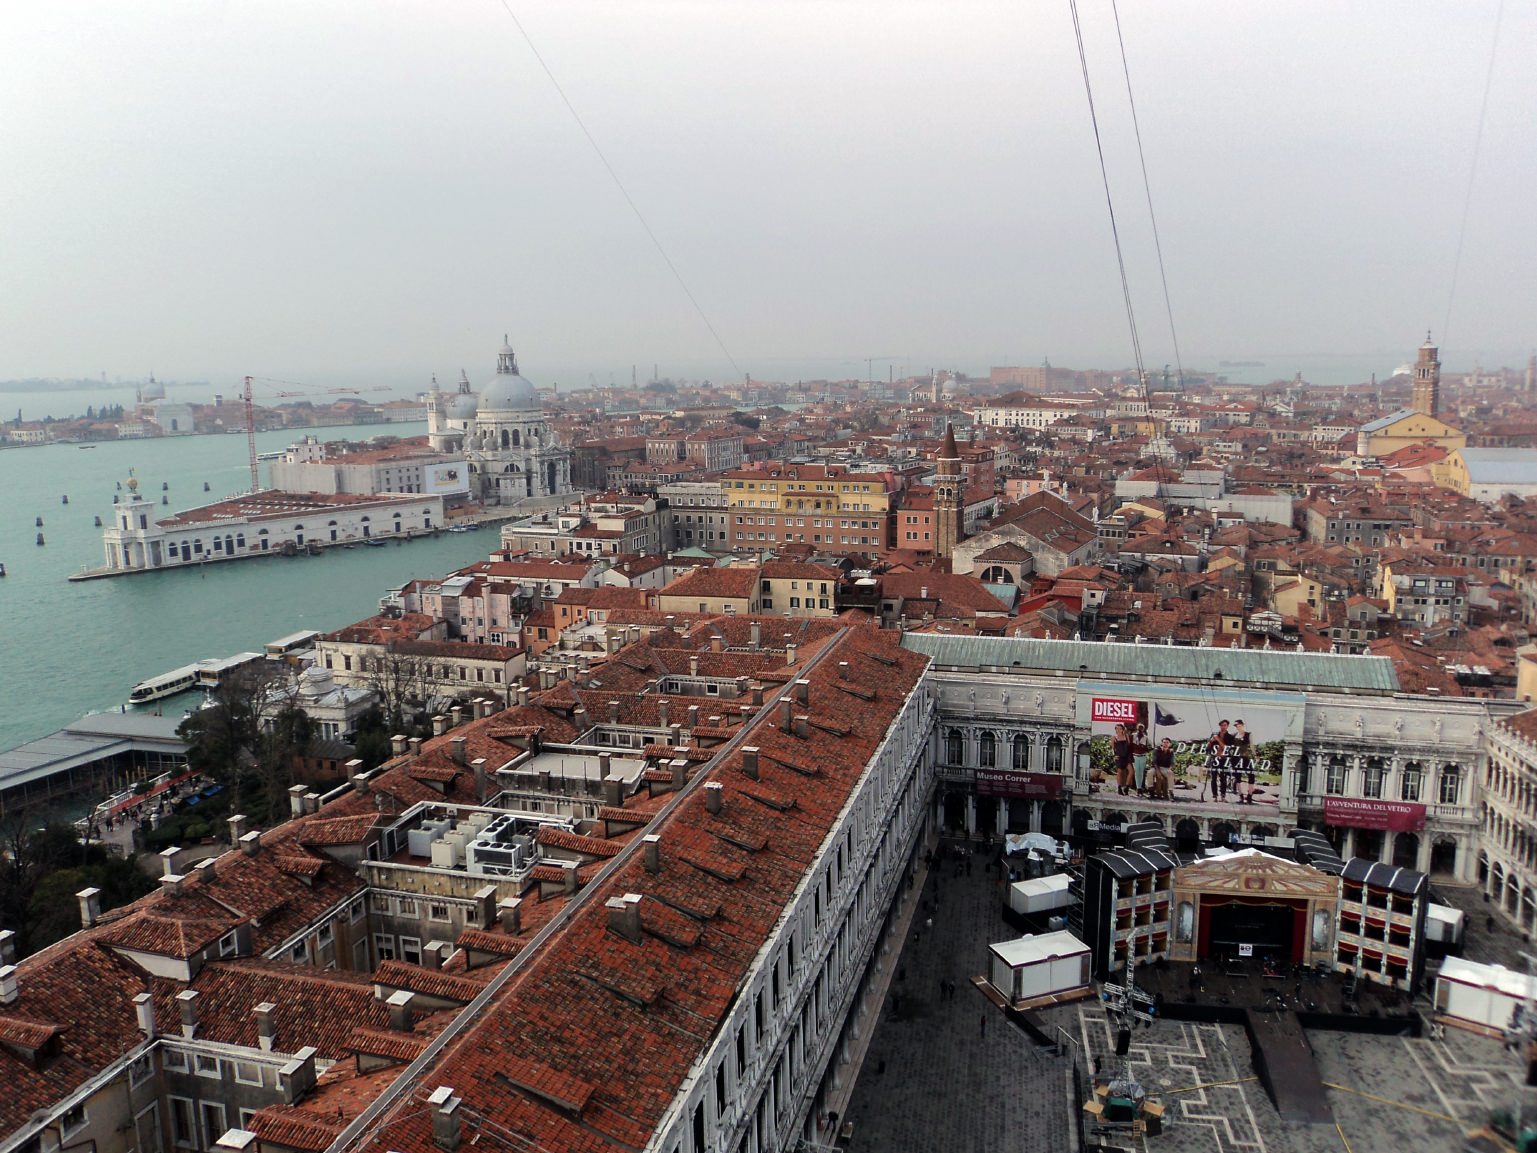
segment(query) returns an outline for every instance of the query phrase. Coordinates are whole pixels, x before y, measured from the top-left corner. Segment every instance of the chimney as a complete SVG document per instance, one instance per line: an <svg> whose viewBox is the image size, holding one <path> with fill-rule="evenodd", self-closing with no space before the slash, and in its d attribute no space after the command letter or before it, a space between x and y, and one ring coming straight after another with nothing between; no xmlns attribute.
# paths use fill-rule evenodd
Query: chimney
<svg viewBox="0 0 1537 1153"><path fill-rule="evenodd" d="M161 891L172 897L178 897L182 895L185 877L179 874L168 874L160 878Z"/></svg>
<svg viewBox="0 0 1537 1153"><path fill-rule="evenodd" d="M463 722L464 718L464 710L462 706L456 705L450 709L450 728L458 728Z"/></svg>
<svg viewBox="0 0 1537 1153"><path fill-rule="evenodd" d="M182 849L178 846L173 846L162 851L158 854L162 862L162 876L168 876L176 873L175 859Z"/></svg>
<svg viewBox="0 0 1537 1153"><path fill-rule="evenodd" d="M320 807L320 793L313 791L305 793L304 799L305 811L309 814L314 814L318 812Z"/></svg>
<svg viewBox="0 0 1537 1153"><path fill-rule="evenodd" d="M462 766L467 764L466 754L467 738L463 736L454 736L450 742L451 749L450 754L452 760L457 764Z"/></svg>
<svg viewBox="0 0 1537 1153"><path fill-rule="evenodd" d="M407 742L409 754L413 760L420 756L422 744L422 739L418 737L410 737Z"/></svg>
<svg viewBox="0 0 1537 1153"><path fill-rule="evenodd" d="M573 720L578 732L583 732L589 728L589 715L585 705L578 703L573 712Z"/></svg>
<svg viewBox="0 0 1537 1153"><path fill-rule="evenodd" d="M473 895L474 904L473 908L474 926L481 930L489 930L494 924L498 890L496 884L487 884L478 889ZM443 942L445 951L443 955L445 960L452 950L447 942Z"/></svg>
<svg viewBox="0 0 1537 1153"><path fill-rule="evenodd" d="M759 758L760 748L756 746L743 746L741 766L745 774L750 778L755 780L759 780Z"/></svg>
<svg viewBox="0 0 1537 1153"><path fill-rule="evenodd" d="M406 753L408 745L408 738L403 734L396 734L391 737L391 755L395 757L401 756Z"/></svg>
<svg viewBox="0 0 1537 1153"><path fill-rule="evenodd" d="M154 1000L152 994L146 992L136 995L133 999L138 1027L147 1040L153 1040L156 1036L156 1017Z"/></svg>
<svg viewBox="0 0 1537 1153"><path fill-rule="evenodd" d="M453 1090L447 1086L439 1086L427 1099L432 1111L432 1139L435 1146L446 1153L457 1153L461 1140L461 1128L458 1113L462 1099L453 1095Z"/></svg>
<svg viewBox="0 0 1537 1153"><path fill-rule="evenodd" d="M613 755L611 751L599 751L598 757L600 774L600 779L605 780L609 778L612 774L612 765Z"/></svg>
<svg viewBox="0 0 1537 1153"><path fill-rule="evenodd" d="M794 683L794 695L796 700L802 705L809 705L809 698L810 680L806 678L799 678Z"/></svg>
<svg viewBox="0 0 1537 1153"><path fill-rule="evenodd" d="M647 871L654 874L660 872L661 867L660 852L660 837L656 834L647 834L642 838L644 866Z"/></svg>
<svg viewBox="0 0 1537 1153"><path fill-rule="evenodd" d="M810 716L802 714L794 717L794 735L800 738L805 739L809 737L810 721Z"/></svg>
<svg viewBox="0 0 1537 1153"><path fill-rule="evenodd" d="M214 1141L213 1148L214 1153L247 1153L260 1140L255 1133L238 1127L234 1127L227 1130Z"/></svg>
<svg viewBox="0 0 1537 1153"><path fill-rule="evenodd" d="M674 723L668 726L669 730L668 741L669 745L675 749L683 747L684 743L682 733L683 726L679 723Z"/></svg>
<svg viewBox="0 0 1537 1153"><path fill-rule="evenodd" d="M407 1032L411 1031L413 1021L411 1007L414 995L410 990L400 989L391 993L386 999L389 1026L392 1030Z"/></svg>
<svg viewBox="0 0 1537 1153"><path fill-rule="evenodd" d="M621 636L616 633L609 633L606 637L606 651L610 656L619 652L623 646L623 641Z"/></svg>
<svg viewBox="0 0 1537 1153"><path fill-rule="evenodd" d="M538 770L539 791L547 794L552 792L552 771L545 769Z"/></svg>
<svg viewBox="0 0 1537 1153"><path fill-rule="evenodd" d="M438 714L432 717L432 726L433 736L442 736L447 732L448 726L448 721L446 715Z"/></svg>
<svg viewBox="0 0 1537 1153"><path fill-rule="evenodd" d="M488 796L488 775L487 762L485 758L477 758L470 764L474 772L475 793L478 804L485 804Z"/></svg>
<svg viewBox="0 0 1537 1153"><path fill-rule="evenodd" d="M672 785L675 790L680 790L687 784L689 761L685 758L679 757L671 759L670 764L672 776Z"/></svg>
<svg viewBox="0 0 1537 1153"><path fill-rule="evenodd" d="M238 847L242 838L247 831L247 816L243 814L237 814L226 819L229 830L229 839L231 847Z"/></svg>
<svg viewBox="0 0 1537 1153"><path fill-rule="evenodd" d="M194 871L203 884L210 884L216 879L217 857L208 857L194 865Z"/></svg>
<svg viewBox="0 0 1537 1153"><path fill-rule="evenodd" d="M257 856L260 850L261 836L261 830L253 830L240 837L240 849L248 856Z"/></svg>
<svg viewBox="0 0 1537 1153"><path fill-rule="evenodd" d="M440 970L451 947L447 941L429 941L422 949L423 967L429 970Z"/></svg>
<svg viewBox="0 0 1537 1153"><path fill-rule="evenodd" d="M755 620L750 624L750 648L757 651L761 646L761 623Z"/></svg>
<svg viewBox="0 0 1537 1153"><path fill-rule="evenodd" d="M578 862L571 862L562 862L561 866L563 870L563 892L568 895L574 895L579 889L578 868Z"/></svg>
<svg viewBox="0 0 1537 1153"><path fill-rule="evenodd" d="M665 698L658 700L658 710L660 726L665 729L669 727L669 701Z"/></svg>
<svg viewBox="0 0 1537 1153"><path fill-rule="evenodd" d="M368 774L364 773L357 773L350 778L352 785L359 794L367 795L370 791L370 778Z"/></svg>
<svg viewBox="0 0 1537 1153"><path fill-rule="evenodd" d="M527 707L529 700L529 689L527 685L520 684L517 688L517 703L518 707Z"/></svg>
<svg viewBox="0 0 1537 1153"><path fill-rule="evenodd" d="M697 729L699 723L700 707L696 704L692 704L688 707L687 714L687 726L690 731Z"/></svg>
<svg viewBox="0 0 1537 1153"><path fill-rule="evenodd" d="M16 934L10 930L0 930L0 965L13 965L16 961Z"/></svg>
<svg viewBox="0 0 1537 1153"><path fill-rule="evenodd" d="M100 898L101 890L96 887L88 887L77 892L77 897L79 901L81 928L90 928L94 926L100 915Z"/></svg>
<svg viewBox="0 0 1537 1153"><path fill-rule="evenodd" d="M290 798L290 812L292 817L302 816L305 810L304 803L305 794L308 790L308 786L300 784L295 784L288 789L288 794Z"/></svg>
<svg viewBox="0 0 1537 1153"><path fill-rule="evenodd" d="M797 648L793 642L786 644L786 665L795 665Z"/></svg>
<svg viewBox="0 0 1537 1153"><path fill-rule="evenodd" d="M262 1002L253 1008L257 1029L259 1047L264 1051L269 1052L275 1048L276 1024L274 1018L277 1006L270 1002Z"/></svg>
<svg viewBox="0 0 1537 1153"><path fill-rule="evenodd" d="M926 600L929 598L929 588L926 586L922 586L920 590L920 600Z"/></svg>
<svg viewBox="0 0 1537 1153"><path fill-rule="evenodd" d="M847 680L849 675L849 662L845 660L838 662L838 670L840 679Z"/></svg>
<svg viewBox="0 0 1537 1153"><path fill-rule="evenodd" d="M504 899L498 902L497 909L498 920L504 932L510 935L517 935L521 930L521 898L512 897Z"/></svg>
<svg viewBox="0 0 1537 1153"><path fill-rule="evenodd" d="M0 1004L14 1004L19 998L19 975L17 967L13 964L8 964L0 968Z"/></svg>
<svg viewBox="0 0 1537 1153"><path fill-rule="evenodd" d="M707 811L714 816L720 814L722 809L722 803L723 785L719 782L712 781L705 784L705 791Z"/></svg>
<svg viewBox="0 0 1537 1153"><path fill-rule="evenodd" d="M622 897L611 898L604 903L608 911L608 928L635 944L640 944L642 940L640 909L642 895L634 893L627 893Z"/></svg>
<svg viewBox="0 0 1537 1153"><path fill-rule="evenodd" d="M189 989L179 992L176 996L179 1010L182 1035L185 1039L195 1039L198 1023L198 1014L196 1004L199 994L196 990Z"/></svg>
<svg viewBox="0 0 1537 1153"><path fill-rule="evenodd" d="M763 703L763 687L761 683L754 682L751 687L751 702L753 706L761 706Z"/></svg>
<svg viewBox="0 0 1537 1153"><path fill-rule="evenodd" d="M794 701L789 695L781 700L781 727L784 732L789 733L793 731Z"/></svg>
<svg viewBox="0 0 1537 1153"><path fill-rule="evenodd" d="M698 655L691 655L689 659L690 677L698 677L700 662Z"/></svg>
<svg viewBox="0 0 1537 1153"><path fill-rule="evenodd" d="M607 715L609 724L617 724L619 720L621 704L618 700L610 700L607 705Z"/></svg>

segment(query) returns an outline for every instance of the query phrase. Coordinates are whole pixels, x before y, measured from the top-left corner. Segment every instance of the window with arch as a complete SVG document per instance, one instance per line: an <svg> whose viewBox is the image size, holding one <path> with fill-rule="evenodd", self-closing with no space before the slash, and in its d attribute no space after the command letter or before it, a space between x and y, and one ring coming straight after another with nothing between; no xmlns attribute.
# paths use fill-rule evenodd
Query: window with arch
<svg viewBox="0 0 1537 1153"><path fill-rule="evenodd" d="M1311 761L1310 755L1304 752L1297 759L1294 766L1295 770L1298 794L1304 795L1309 793Z"/></svg>
<svg viewBox="0 0 1537 1153"><path fill-rule="evenodd" d="M991 732L982 732L979 742L979 762L982 767L991 768L996 766L996 747L997 743L996 736Z"/></svg>
<svg viewBox="0 0 1537 1153"><path fill-rule="evenodd" d="M1331 795L1339 795L1345 791L1348 770L1345 757L1339 754L1331 755L1327 763L1326 786L1326 792Z"/></svg>
<svg viewBox="0 0 1537 1153"><path fill-rule="evenodd" d="M1028 736L1021 734L1016 734L1012 741L1012 767L1016 770L1023 771L1029 769L1029 756L1030 748Z"/></svg>
<svg viewBox="0 0 1537 1153"><path fill-rule="evenodd" d="M1411 761L1403 766L1400 785L1400 800L1408 802L1418 802L1420 798L1423 774L1420 763Z"/></svg>
<svg viewBox="0 0 1537 1153"><path fill-rule="evenodd" d="M1053 734L1046 739L1045 746L1045 768L1047 772L1060 773L1063 769L1063 741L1060 735Z"/></svg>
<svg viewBox="0 0 1537 1153"><path fill-rule="evenodd" d="M1461 770L1459 766L1452 764L1444 765L1441 771L1439 794L1439 804L1458 804L1460 792Z"/></svg>
<svg viewBox="0 0 1537 1153"><path fill-rule="evenodd" d="M1381 758L1375 757L1369 757L1365 765L1363 783L1363 796L1369 798L1380 799L1382 795L1384 772L1384 764Z"/></svg>
<svg viewBox="0 0 1537 1153"><path fill-rule="evenodd" d="M959 730L948 730L946 741L946 761L950 764L961 764L963 759L963 737Z"/></svg>

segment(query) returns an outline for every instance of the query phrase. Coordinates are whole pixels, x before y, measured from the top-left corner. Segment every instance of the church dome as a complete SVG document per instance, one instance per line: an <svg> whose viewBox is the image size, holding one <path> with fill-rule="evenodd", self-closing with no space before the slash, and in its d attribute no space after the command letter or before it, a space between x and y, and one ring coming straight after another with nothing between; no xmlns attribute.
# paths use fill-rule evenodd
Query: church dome
<svg viewBox="0 0 1537 1153"><path fill-rule="evenodd" d="M481 392L478 407L481 413L489 411L514 411L535 409L540 406L534 385L519 374L514 350L504 339L504 344L498 355L497 373Z"/></svg>
<svg viewBox="0 0 1537 1153"><path fill-rule="evenodd" d="M166 395L165 388L163 384L151 377L148 382L141 390L142 400L147 401L164 399Z"/></svg>
<svg viewBox="0 0 1537 1153"><path fill-rule="evenodd" d="M477 399L474 393L465 392L452 394L447 400L444 408L447 419L461 421L471 420L477 415Z"/></svg>

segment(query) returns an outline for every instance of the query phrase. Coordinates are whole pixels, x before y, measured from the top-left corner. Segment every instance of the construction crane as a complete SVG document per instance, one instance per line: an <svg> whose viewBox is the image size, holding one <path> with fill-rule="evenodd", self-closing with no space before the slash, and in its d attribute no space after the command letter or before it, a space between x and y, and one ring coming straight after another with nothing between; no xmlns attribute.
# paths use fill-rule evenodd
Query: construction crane
<svg viewBox="0 0 1537 1153"><path fill-rule="evenodd" d="M243 378L242 396L247 440L250 481L250 493L260 492L258 457L255 436L256 432L252 386L254 380L259 379L248 375ZM304 389L297 391L280 391L262 395L262 399L270 399L330 395L349 395L365 392L390 391L389 386L374 386L364 389L342 388L318 389ZM269 383L290 384L295 382L272 380Z"/></svg>

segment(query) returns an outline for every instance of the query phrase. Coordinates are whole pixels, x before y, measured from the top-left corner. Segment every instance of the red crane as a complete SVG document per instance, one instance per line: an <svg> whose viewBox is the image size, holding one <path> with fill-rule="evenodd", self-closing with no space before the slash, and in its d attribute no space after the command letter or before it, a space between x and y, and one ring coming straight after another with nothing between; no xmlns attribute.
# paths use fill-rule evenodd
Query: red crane
<svg viewBox="0 0 1537 1153"><path fill-rule="evenodd" d="M254 377L248 375L243 378L243 398L248 451L250 478L250 492L254 494L260 491L257 447L255 437L256 432L252 386ZM341 388L321 389L308 389L297 391L282 391L266 395L275 398L284 398L314 395L353 394L361 392L390 391L389 386L374 386L364 389ZM272 380L271 383L285 384L294 382Z"/></svg>

